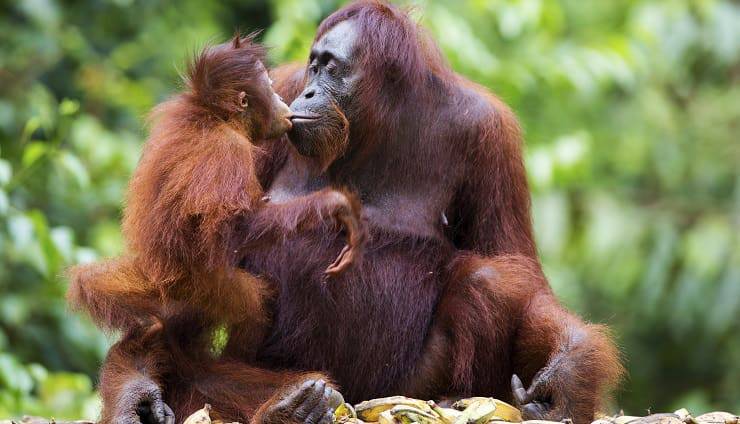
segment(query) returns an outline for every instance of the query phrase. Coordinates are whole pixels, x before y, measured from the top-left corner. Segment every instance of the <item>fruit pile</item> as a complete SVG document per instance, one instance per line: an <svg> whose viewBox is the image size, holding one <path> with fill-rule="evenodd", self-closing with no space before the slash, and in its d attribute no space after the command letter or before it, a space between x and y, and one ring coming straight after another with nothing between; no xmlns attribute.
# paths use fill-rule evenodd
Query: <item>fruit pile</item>
<svg viewBox="0 0 740 424"><path fill-rule="evenodd" d="M425 401L399 396L395 396L362 402L354 406L345 403L339 406L335 413L335 424L478 424L503 424L512 423L535 424L561 424L560 422L540 421L523 421L520 411L507 403L493 398L477 397L459 400L447 408L441 407L433 401ZM693 417L685 408L671 413L654 414L643 417L621 415L600 417L591 424L740 424L740 417L726 412L713 412ZM210 404L189 417L183 424L226 424L219 421L210 421Z"/></svg>
<svg viewBox="0 0 740 424"><path fill-rule="evenodd" d="M507 403L491 398L478 397L459 400L453 404L451 408L442 408L433 401L425 401L398 396L362 402L353 408L347 404L341 405L335 413L335 423L352 424L370 423L389 424L404 424L408 423L431 424L448 424L487 423L495 421L510 422L522 422L520 411Z"/></svg>

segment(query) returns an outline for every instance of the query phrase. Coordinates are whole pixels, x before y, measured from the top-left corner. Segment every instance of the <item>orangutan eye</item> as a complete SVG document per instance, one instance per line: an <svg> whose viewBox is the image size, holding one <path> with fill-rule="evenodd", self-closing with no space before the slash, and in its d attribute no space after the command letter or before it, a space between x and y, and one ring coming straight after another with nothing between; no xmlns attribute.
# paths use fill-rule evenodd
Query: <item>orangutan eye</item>
<svg viewBox="0 0 740 424"><path fill-rule="evenodd" d="M332 74L336 71L338 67L337 63L333 60L332 60L327 63L326 68L329 73Z"/></svg>

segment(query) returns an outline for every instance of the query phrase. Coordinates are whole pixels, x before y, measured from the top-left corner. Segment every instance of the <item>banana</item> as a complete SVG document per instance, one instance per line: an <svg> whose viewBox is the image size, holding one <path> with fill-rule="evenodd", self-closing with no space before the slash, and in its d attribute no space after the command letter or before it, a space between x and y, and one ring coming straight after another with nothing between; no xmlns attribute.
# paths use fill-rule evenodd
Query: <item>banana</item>
<svg viewBox="0 0 740 424"><path fill-rule="evenodd" d="M514 423L522 422L522 415L517 408L503 401L497 399L482 397L471 397L473 398L460 399L451 406L458 411L463 411L477 414L483 419L481 412L490 409L493 405L494 412L487 417L488 421L496 420L499 421L506 421ZM475 411L467 411L471 407L475 407ZM484 421L475 421L478 422L486 422Z"/></svg>
<svg viewBox="0 0 740 424"><path fill-rule="evenodd" d="M497 406L492 398L472 398L471 402L463 402L466 406L461 415L456 419L455 424L469 424L467 423L483 424L490 420L494 419ZM458 407L462 405L461 403Z"/></svg>
<svg viewBox="0 0 740 424"><path fill-rule="evenodd" d="M496 410L495 415L498 419L510 422L522 422L523 418L519 409L507 403L497 399L492 399L496 405Z"/></svg>
<svg viewBox="0 0 740 424"><path fill-rule="evenodd" d="M335 418L334 423L341 424L367 424L366 422L357 418L345 417L347 416L339 418Z"/></svg>
<svg viewBox="0 0 740 424"><path fill-rule="evenodd" d="M185 420L183 424L211 424L211 420L210 416L211 406L210 404L205 404L203 408L197 411L191 415Z"/></svg>
<svg viewBox="0 0 740 424"><path fill-rule="evenodd" d="M563 424L563 422L561 421L557 421L537 420L526 420L528 421L523 421L523 424Z"/></svg>
<svg viewBox="0 0 740 424"><path fill-rule="evenodd" d="M456 420L463 412L450 408L443 408L438 405L433 401L431 400L427 402L431 409L439 416L440 420L443 424L453 424Z"/></svg>
<svg viewBox="0 0 740 424"><path fill-rule="evenodd" d="M342 419L353 418L357 418L357 414L351 404L343 403L337 407L334 413L335 417L335 421L338 421Z"/></svg>
<svg viewBox="0 0 740 424"><path fill-rule="evenodd" d="M488 399L489 398L481 397L472 397L470 398L466 398L457 400L457 401L452 404L452 408L457 410L459 411L463 411L469 407L473 402L475 402Z"/></svg>
<svg viewBox="0 0 740 424"><path fill-rule="evenodd" d="M377 418L377 424L399 424L399 423L393 416L390 411L390 409L389 409L380 413Z"/></svg>
<svg viewBox="0 0 740 424"><path fill-rule="evenodd" d="M627 424L641 419L643 417L631 416L622 415L613 419L614 424Z"/></svg>
<svg viewBox="0 0 740 424"><path fill-rule="evenodd" d="M364 421L369 422L379 421L379 417L383 412L388 411L394 407L400 405L413 407L425 413L431 413L432 411L431 407L424 401L400 396L392 396L394 397L381 398L362 402L355 406L357 417Z"/></svg>
<svg viewBox="0 0 740 424"><path fill-rule="evenodd" d="M686 408L682 408L673 412L681 420L685 422L690 422L693 418L690 413Z"/></svg>
<svg viewBox="0 0 740 424"><path fill-rule="evenodd" d="M696 417L695 420L701 423L716 424L740 424L740 417L736 415L726 412L717 411L703 414Z"/></svg>
<svg viewBox="0 0 740 424"><path fill-rule="evenodd" d="M433 412L426 412L414 407L403 405L399 405L394 407L389 411L396 421L405 424L410 424L414 423L423 424L440 424L441 422L438 415L432 411Z"/></svg>

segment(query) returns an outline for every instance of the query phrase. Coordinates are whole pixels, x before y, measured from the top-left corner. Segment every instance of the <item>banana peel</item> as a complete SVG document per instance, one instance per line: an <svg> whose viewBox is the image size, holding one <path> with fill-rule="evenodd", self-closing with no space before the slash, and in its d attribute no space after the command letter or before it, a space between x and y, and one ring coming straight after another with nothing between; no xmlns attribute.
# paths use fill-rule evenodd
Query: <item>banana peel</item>
<svg viewBox="0 0 740 424"><path fill-rule="evenodd" d="M459 411L463 411L463 415L455 422L467 423L471 422L478 423L485 423L491 421L522 422L522 417L520 411L512 405L494 398L480 397L474 397L472 398L462 399L454 403L451 407ZM468 421L460 421L466 419Z"/></svg>
<svg viewBox="0 0 740 424"><path fill-rule="evenodd" d="M393 407L389 412L394 418L398 422L402 424L410 424L414 423L423 424L439 424L441 419L433 412L426 412L414 407L403 405Z"/></svg>
<svg viewBox="0 0 740 424"><path fill-rule="evenodd" d="M454 424L470 424L468 423L483 424L494 419L497 406L492 398L473 398L464 402L456 402L453 406L454 409L458 409L463 408L462 413L456 420Z"/></svg>
<svg viewBox="0 0 740 424"><path fill-rule="evenodd" d="M445 408L441 407L431 400L427 402L431 408L439 417L440 421L444 424L454 424L457 419L462 415L462 412L452 408Z"/></svg>
<svg viewBox="0 0 740 424"><path fill-rule="evenodd" d="M444 408L431 401L424 401L401 396L392 396L363 402L354 406L343 402L335 411L335 423L346 424L495 424L522 423L521 411L511 405L497 399L482 397L474 397L460 400L454 403L451 408ZM740 424L740 416L726 412L712 412L694 417L684 408L669 414L653 414L646 417L619 415L614 416L598 415L592 424ZM203 408L190 415L182 424L241 424L239 423L227 423L211 417L211 405L205 404ZM523 424L564 424L559 422L539 420L523 421Z"/></svg>
<svg viewBox="0 0 740 424"><path fill-rule="evenodd" d="M197 411L192 414L185 420L183 424L211 424L212 422L210 417L211 405L206 403L203 408Z"/></svg>
<svg viewBox="0 0 740 424"><path fill-rule="evenodd" d="M493 398L479 397L463 399L455 403L452 408L442 408L432 401L426 401L399 396L392 396L363 402L355 406L356 417L365 422L377 422L381 424L485 424L496 421L505 422L521 422L522 418L519 410L507 403Z"/></svg>
<svg viewBox="0 0 740 424"><path fill-rule="evenodd" d="M703 414L696 417L695 420L700 423L715 424L740 424L740 416L726 412L718 411Z"/></svg>
<svg viewBox="0 0 740 424"><path fill-rule="evenodd" d="M401 396L395 396L391 397L381 398L362 402L354 406L358 418L367 422L378 422L381 414L397 406L406 406L415 408L425 413L431 413L432 409L427 402L421 400L409 398Z"/></svg>
<svg viewBox="0 0 740 424"><path fill-rule="evenodd" d="M380 424L398 424L398 423L393 416L390 411L390 409L389 409L380 413L377 418L377 423Z"/></svg>
<svg viewBox="0 0 740 424"><path fill-rule="evenodd" d="M340 422L347 422L348 419L353 418L357 418L356 411L352 405L345 403L341 403L336 409L334 413L335 421L339 421L343 419L345 420Z"/></svg>

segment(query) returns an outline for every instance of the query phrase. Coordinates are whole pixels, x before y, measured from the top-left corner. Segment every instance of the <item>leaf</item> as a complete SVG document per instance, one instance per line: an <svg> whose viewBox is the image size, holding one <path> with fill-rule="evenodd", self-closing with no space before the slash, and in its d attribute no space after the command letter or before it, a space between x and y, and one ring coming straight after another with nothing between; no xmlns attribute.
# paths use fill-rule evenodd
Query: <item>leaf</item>
<svg viewBox="0 0 740 424"><path fill-rule="evenodd" d="M74 258L73 262L80 264L91 263L97 260L99 256L95 250L90 248L82 247L78 247L74 253Z"/></svg>
<svg viewBox="0 0 740 424"><path fill-rule="evenodd" d="M24 150L22 160L22 165L26 168L30 167L50 150L49 146L46 142L35 141L28 144L28 145Z"/></svg>
<svg viewBox="0 0 740 424"><path fill-rule="evenodd" d="M18 393L24 394L29 393L33 386L33 381L30 376L19 362L13 357L7 354L0 353L0 386L4 386Z"/></svg>
<svg viewBox="0 0 740 424"><path fill-rule="evenodd" d="M33 242L33 225L30 219L26 216L22 214L18 214L9 218L7 224L9 233L14 244L18 248L22 248Z"/></svg>
<svg viewBox="0 0 740 424"><path fill-rule="evenodd" d="M21 140L22 144L29 139L33 133L41 127L41 120L38 116L34 116L29 118L25 125L22 135Z"/></svg>
<svg viewBox="0 0 740 424"><path fill-rule="evenodd" d="M11 180L12 174L12 168L10 164L7 160L0 159L0 187L6 184Z"/></svg>
<svg viewBox="0 0 740 424"><path fill-rule="evenodd" d="M47 265L44 274L45 276L50 277L54 276L59 270L61 263L61 256L58 250L52 239L46 217L45 217L41 211L35 210L28 212L28 214L33 224L35 234Z"/></svg>
<svg viewBox="0 0 740 424"><path fill-rule="evenodd" d="M89 175L85 166L77 156L68 151L63 151L58 157L58 164L71 175L80 188L87 188L90 184L90 180Z"/></svg>
<svg viewBox="0 0 740 424"><path fill-rule="evenodd" d="M51 230L50 235L58 253L64 258L65 262L70 263L72 260L74 253L74 233L72 229L68 227L56 227Z"/></svg>
<svg viewBox="0 0 740 424"><path fill-rule="evenodd" d="M3 216L7 214L9 207L9 201L7 195L4 191L0 189L0 216Z"/></svg>
<svg viewBox="0 0 740 424"><path fill-rule="evenodd" d="M15 214L8 219L8 231L11 237L13 249L15 253L14 259L29 264L41 274L45 276L49 276L50 265L48 261L50 259L54 260L54 255L49 253L50 240L45 221L38 211L33 211L25 214Z"/></svg>
<svg viewBox="0 0 740 424"><path fill-rule="evenodd" d="M80 107L79 101L68 99L64 99L61 103L59 107L59 111L61 115L72 115L78 111Z"/></svg>

